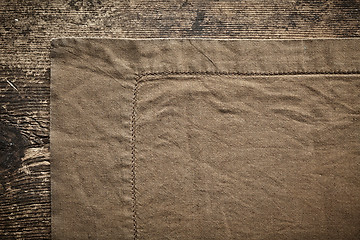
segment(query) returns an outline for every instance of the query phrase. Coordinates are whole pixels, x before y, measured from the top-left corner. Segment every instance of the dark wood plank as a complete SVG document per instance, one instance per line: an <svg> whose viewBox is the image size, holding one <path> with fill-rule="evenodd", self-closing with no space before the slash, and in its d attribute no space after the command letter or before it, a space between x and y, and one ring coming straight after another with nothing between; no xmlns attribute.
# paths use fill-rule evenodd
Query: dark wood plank
<svg viewBox="0 0 360 240"><path fill-rule="evenodd" d="M50 39L58 37L128 37L137 38L162 37L261 38L295 38L360 37L360 2L356 0L318 0L260 1L244 0L240 1L224 0L213 1L197 0L172 1L158 0L148 1L82 0L30 0L0 0L0 62L1 66L0 83L0 239L50 239L50 167L49 138L50 62L49 57Z"/></svg>

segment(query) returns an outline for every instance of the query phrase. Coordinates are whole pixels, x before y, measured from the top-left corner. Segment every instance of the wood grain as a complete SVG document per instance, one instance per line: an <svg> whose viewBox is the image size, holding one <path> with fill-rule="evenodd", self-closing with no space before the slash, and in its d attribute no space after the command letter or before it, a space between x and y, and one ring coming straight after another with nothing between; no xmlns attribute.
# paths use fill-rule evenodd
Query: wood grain
<svg viewBox="0 0 360 240"><path fill-rule="evenodd" d="M138 38L161 37L262 38L297 38L360 37L360 1L354 0L289 0L256 1L248 0L237 1L229 0L196 1L188 0L182 1L174 0L170 1L160 0L145 1L85 0L30 0L0 0L0 63L1 67L0 78L0 186L0 239L50 239L50 167L49 138L50 64L49 53L51 39L61 37L125 37Z"/></svg>

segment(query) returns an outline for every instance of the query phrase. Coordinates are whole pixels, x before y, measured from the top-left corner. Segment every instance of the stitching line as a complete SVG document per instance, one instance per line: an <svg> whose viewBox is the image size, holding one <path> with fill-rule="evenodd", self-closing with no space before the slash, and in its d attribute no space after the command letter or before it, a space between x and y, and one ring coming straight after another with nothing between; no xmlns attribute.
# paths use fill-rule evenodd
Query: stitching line
<svg viewBox="0 0 360 240"><path fill-rule="evenodd" d="M139 77L135 79L135 82L133 90L132 108L131 121L131 153L132 157L131 158L131 170L132 194L133 206L132 204L133 220L133 224L134 230L133 239L135 240L138 238L137 221L137 203L136 174L136 128L136 114L137 98L138 88L140 77Z"/></svg>
<svg viewBox="0 0 360 240"><path fill-rule="evenodd" d="M132 207L134 232L133 237L134 240L138 239L137 212L137 200L136 177L136 121L137 111L136 113L138 93L140 83L144 82L143 77L148 76L180 75L221 75L254 76L264 76L297 75L331 75L342 74L346 75L355 74L360 74L360 70L346 70L344 71L338 70L336 71L313 71L315 72L307 71L281 72L236 72L214 71L174 71L154 72L150 72L138 74L135 78L135 81L133 91L132 107L131 122L131 169L132 178L131 176L132 186L132 197L133 203Z"/></svg>
<svg viewBox="0 0 360 240"><path fill-rule="evenodd" d="M141 78L147 76L170 75L193 75L197 74L206 75L228 75L251 76L266 76L289 75L321 75L334 74L332 75L339 74L360 74L360 70L337 70L333 71L304 71L282 72L240 72L234 71L236 72L216 71L172 71L154 72L150 72L142 73L137 75L138 77L139 83Z"/></svg>

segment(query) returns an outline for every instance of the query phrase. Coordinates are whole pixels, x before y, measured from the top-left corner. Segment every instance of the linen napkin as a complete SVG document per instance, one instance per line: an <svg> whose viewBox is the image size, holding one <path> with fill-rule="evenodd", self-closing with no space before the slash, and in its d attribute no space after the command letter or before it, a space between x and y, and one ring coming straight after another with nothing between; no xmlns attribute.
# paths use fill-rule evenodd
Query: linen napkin
<svg viewBox="0 0 360 240"><path fill-rule="evenodd" d="M52 40L51 95L51 137L52 239L308 239L360 239L360 39L254 40L168 39L79 39L69 38Z"/></svg>

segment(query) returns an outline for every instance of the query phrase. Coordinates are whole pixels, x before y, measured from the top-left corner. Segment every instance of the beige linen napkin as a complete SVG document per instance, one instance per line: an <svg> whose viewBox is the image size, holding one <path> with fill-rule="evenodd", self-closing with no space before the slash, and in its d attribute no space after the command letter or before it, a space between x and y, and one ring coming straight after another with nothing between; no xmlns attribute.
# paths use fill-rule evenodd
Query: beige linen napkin
<svg viewBox="0 0 360 240"><path fill-rule="evenodd" d="M168 39L135 40L131 39L56 39L52 41L51 96L52 239L282 239L360 239L360 39L276 40L224 40Z"/></svg>

